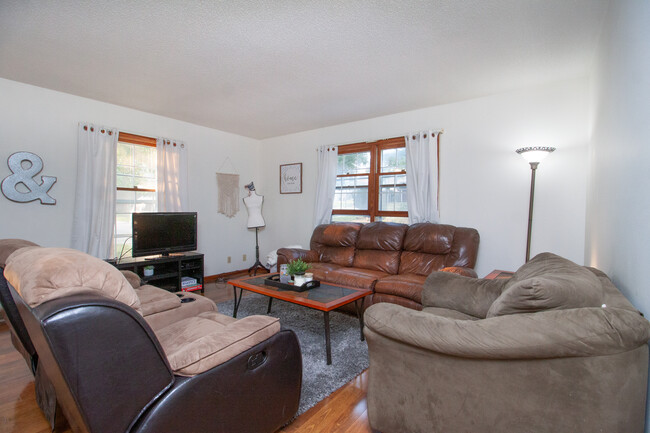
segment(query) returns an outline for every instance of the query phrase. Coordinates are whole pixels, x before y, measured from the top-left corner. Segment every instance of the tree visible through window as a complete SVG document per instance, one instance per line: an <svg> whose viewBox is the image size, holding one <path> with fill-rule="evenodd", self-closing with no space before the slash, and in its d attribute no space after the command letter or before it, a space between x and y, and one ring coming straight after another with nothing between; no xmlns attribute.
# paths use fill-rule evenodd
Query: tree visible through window
<svg viewBox="0 0 650 433"><path fill-rule="evenodd" d="M132 212L155 212L157 208L157 195L156 191L157 177L157 161L156 140L152 138L119 132L117 148L117 170L116 215L113 247L115 256L127 255L131 248L132 242Z"/></svg>
<svg viewBox="0 0 650 433"><path fill-rule="evenodd" d="M361 143L339 146L338 154L337 182L333 210L332 221L364 222L383 221L408 223L408 213L406 191L406 159L405 142L403 136L370 143Z"/></svg>

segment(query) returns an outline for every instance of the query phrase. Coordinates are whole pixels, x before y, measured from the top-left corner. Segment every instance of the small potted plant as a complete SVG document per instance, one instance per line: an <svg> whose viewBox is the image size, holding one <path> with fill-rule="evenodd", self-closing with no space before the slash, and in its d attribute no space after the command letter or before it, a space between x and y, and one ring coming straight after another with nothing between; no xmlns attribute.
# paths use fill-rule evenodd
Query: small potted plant
<svg viewBox="0 0 650 433"><path fill-rule="evenodd" d="M305 278L304 273L309 269L310 265L301 259L296 259L288 263L287 268L287 274L293 276L294 284L300 286L305 283Z"/></svg>

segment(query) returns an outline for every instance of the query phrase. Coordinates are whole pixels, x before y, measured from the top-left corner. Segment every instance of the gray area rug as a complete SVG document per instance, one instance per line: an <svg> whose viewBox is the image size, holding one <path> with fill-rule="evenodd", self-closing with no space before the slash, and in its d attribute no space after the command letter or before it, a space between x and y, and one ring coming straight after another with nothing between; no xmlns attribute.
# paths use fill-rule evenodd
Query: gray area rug
<svg viewBox="0 0 650 433"><path fill-rule="evenodd" d="M297 335L300 343L303 361L303 379L300 403L297 415L301 414L360 374L368 365L368 352L366 342L360 340L359 322L357 317L334 311L330 312L330 331L332 354L332 365L326 365L325 334L323 312L305 307L274 299L271 316L279 318L283 329L292 329ZM240 318L252 315L266 315L268 298L257 294L251 294L242 298L237 317ZM217 304L221 313L231 315L233 310L233 300Z"/></svg>

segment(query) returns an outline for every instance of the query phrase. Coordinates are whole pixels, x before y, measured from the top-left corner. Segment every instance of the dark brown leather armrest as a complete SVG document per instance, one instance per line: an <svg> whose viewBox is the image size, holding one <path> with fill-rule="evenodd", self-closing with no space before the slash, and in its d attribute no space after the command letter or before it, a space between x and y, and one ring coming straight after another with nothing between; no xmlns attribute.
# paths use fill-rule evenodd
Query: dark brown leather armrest
<svg viewBox="0 0 650 433"><path fill-rule="evenodd" d="M293 248L281 248L277 250L278 258L277 263L278 267L283 264L286 264L293 260L300 259L306 262L319 262L319 255L316 251L303 249Z"/></svg>
<svg viewBox="0 0 650 433"><path fill-rule="evenodd" d="M463 267L451 266L453 267L446 267L442 269L441 268L441 272L447 272L457 274L463 276L477 278L477 274L475 270L471 268Z"/></svg>

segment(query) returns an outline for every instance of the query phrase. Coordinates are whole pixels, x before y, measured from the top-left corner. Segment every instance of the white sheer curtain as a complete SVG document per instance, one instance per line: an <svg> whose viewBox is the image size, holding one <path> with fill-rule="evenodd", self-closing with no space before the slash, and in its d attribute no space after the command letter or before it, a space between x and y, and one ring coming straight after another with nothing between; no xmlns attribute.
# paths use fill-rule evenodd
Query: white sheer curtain
<svg viewBox="0 0 650 433"><path fill-rule="evenodd" d="M188 210L187 153L187 146L184 142L162 138L158 138L156 143L157 153L157 201L158 211L163 212L179 212Z"/></svg>
<svg viewBox="0 0 650 433"><path fill-rule="evenodd" d="M437 131L428 130L411 133L405 137L406 143L407 202L408 206L409 224L424 222L439 222L438 200L437 193L438 188Z"/></svg>
<svg viewBox="0 0 650 433"><path fill-rule="evenodd" d="M337 168L338 158L338 148L335 146L322 146L317 149L318 155L318 170L316 191L314 213L314 226L330 223L336 187Z"/></svg>
<svg viewBox="0 0 650 433"><path fill-rule="evenodd" d="M85 123L78 124L77 170L75 200L71 246L99 258L106 258L110 257L115 218L116 186L116 158L118 133L117 129L107 128Z"/></svg>

